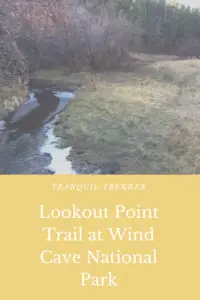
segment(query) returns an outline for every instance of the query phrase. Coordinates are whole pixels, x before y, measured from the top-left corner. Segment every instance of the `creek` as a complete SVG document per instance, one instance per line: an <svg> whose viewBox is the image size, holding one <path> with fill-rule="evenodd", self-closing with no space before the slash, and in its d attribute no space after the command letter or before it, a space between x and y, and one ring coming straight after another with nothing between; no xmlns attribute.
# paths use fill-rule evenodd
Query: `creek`
<svg viewBox="0 0 200 300"><path fill-rule="evenodd" d="M10 114L6 120L0 120L0 174L75 174L70 161L66 160L72 148L61 149L59 147L60 140L54 134L54 125L59 115L66 107L69 102L75 98L74 92L47 89L42 91L30 91L27 101L23 104L14 112Z"/></svg>

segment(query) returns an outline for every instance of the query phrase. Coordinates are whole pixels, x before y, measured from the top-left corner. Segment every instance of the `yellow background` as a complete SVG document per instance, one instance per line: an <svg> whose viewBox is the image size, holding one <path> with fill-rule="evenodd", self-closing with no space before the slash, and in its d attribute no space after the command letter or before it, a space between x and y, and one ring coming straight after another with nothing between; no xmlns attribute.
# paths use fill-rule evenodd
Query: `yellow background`
<svg viewBox="0 0 200 300"><path fill-rule="evenodd" d="M5 300L17 299L24 300L35 299L39 300L68 299L116 299L159 300L200 299L199 284L200 256L200 221L199 217L200 207L200 176L194 176L72 176L45 176L1 176L1 228L1 278L0 299ZM68 242L52 243L45 241L45 234L40 230L44 227L53 226L66 231L76 225L83 226L86 232L98 229L105 231L107 227L130 227L144 230L153 225L155 229L155 241L141 244L134 242L114 242L110 240L103 242L84 242L72 243ZM157 207L159 211L159 219L155 221L123 219L95 220L40 220L40 207L41 203L50 208L68 208L72 203L81 208L106 207L113 212L113 207L117 204L122 204L128 207L135 207L138 203L145 207ZM114 251L118 249L125 253L150 251L156 247L158 265L87 265L86 260L86 255L88 248L94 250L98 248L104 251ZM52 249L56 252L80 252L84 261L79 265L43 265L40 260L40 252L44 249ZM80 287L80 272L88 272L94 275L106 275L109 270L117 277L118 287ZM96 183L101 190L97 192L52 191L52 183ZM145 183L147 191L113 191L107 192L103 190L103 183Z"/></svg>

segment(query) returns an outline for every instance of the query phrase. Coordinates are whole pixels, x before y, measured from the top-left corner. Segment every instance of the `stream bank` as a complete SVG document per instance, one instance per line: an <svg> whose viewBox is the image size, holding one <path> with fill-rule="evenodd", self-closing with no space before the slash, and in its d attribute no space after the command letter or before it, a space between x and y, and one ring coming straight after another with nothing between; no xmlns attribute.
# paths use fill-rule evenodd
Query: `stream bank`
<svg viewBox="0 0 200 300"><path fill-rule="evenodd" d="M54 92L48 91L48 93L42 91L38 99L38 94L31 91L27 101L22 105L6 119L0 121L0 174L75 174L72 168L71 163L67 161L67 157L70 151L69 147L63 150L57 148L60 140L54 136L54 124L59 113L64 110L66 106L74 97L73 93L59 90ZM52 93L52 101L48 98Z"/></svg>

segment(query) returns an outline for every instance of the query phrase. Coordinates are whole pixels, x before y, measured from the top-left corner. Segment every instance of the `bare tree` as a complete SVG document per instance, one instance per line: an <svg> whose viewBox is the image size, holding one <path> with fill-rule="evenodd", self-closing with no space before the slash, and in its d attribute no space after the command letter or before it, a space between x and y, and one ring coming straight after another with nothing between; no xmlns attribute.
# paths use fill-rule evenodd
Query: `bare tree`
<svg viewBox="0 0 200 300"><path fill-rule="evenodd" d="M133 46L134 38L137 36L135 28L122 16L118 14L114 1L98 1L98 10L94 9L94 3L91 1L86 1L58 0L18 0L14 2L10 0L2 0L5 13L9 17L10 27L14 28L12 34L20 49L24 54L30 69L45 67L53 67L62 64L66 65L70 71L78 71L87 65L96 70L107 69L111 69L120 65L126 50Z"/></svg>

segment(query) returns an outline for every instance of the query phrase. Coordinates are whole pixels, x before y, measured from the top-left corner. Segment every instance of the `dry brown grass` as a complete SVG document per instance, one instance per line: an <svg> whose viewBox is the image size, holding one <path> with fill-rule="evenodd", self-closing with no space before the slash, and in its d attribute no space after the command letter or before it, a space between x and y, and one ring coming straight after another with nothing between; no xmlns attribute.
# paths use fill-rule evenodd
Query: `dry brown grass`
<svg viewBox="0 0 200 300"><path fill-rule="evenodd" d="M163 61L157 62L151 62L136 73L124 73L120 72L95 74L84 72L65 77L66 80L84 83L84 87L77 93L77 100L72 101L66 110L61 114L60 119L56 127L56 134L63 138L62 147L72 146L71 159L76 167L82 162L101 166L111 162L119 166L117 173L200 173L200 137L198 121L200 117L200 74L200 60L174 61Z"/></svg>
<svg viewBox="0 0 200 300"><path fill-rule="evenodd" d="M13 87L6 87L8 86L2 87L0 89L0 118L4 117L8 113L14 110L22 103L23 103L27 94L26 88L21 84L15 84L17 85L13 85Z"/></svg>
<svg viewBox="0 0 200 300"><path fill-rule="evenodd" d="M169 55L159 54L161 55L154 54L138 53L133 53L129 52L129 56L133 58L134 59L147 62L151 62L166 61L179 60L181 59L177 56L175 55L171 56L173 55Z"/></svg>

